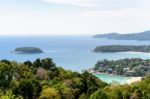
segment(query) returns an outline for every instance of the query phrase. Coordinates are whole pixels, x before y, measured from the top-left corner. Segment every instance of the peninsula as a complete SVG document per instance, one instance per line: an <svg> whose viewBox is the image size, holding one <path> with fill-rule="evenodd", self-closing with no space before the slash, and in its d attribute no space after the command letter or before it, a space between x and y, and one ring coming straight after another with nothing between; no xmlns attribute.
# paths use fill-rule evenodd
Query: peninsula
<svg viewBox="0 0 150 99"><path fill-rule="evenodd" d="M95 65L93 69L90 69L94 72L99 73L103 73L116 75L120 75L128 77L142 77L146 75L146 74L150 72L150 63L149 65L150 59L145 60L138 58L130 58L132 59L127 58L126 59L114 60L116 61L112 60L105 60L107 59L99 61L95 64Z"/></svg>
<svg viewBox="0 0 150 99"><path fill-rule="evenodd" d="M138 45L140 46L132 45L108 45L104 46L97 46L94 50L94 52L130 52L128 51L133 52L145 52L149 53L150 51L150 45Z"/></svg>
<svg viewBox="0 0 150 99"><path fill-rule="evenodd" d="M143 40L144 41L145 40L150 41L150 31L143 31L145 32L135 33L130 33L126 34L114 33L100 34L95 35L94 38L105 38L109 39L122 40Z"/></svg>
<svg viewBox="0 0 150 99"><path fill-rule="evenodd" d="M18 54L32 54L43 53L43 52L40 48L34 47L19 47L15 49L14 52Z"/></svg>

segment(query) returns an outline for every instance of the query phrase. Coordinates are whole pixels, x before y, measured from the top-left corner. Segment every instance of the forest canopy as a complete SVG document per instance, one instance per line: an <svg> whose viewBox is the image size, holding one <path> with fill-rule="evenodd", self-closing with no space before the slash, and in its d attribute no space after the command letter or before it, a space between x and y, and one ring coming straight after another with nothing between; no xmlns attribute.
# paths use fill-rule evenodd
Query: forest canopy
<svg viewBox="0 0 150 99"><path fill-rule="evenodd" d="M36 59L36 60L32 62L30 61L26 61L22 63L14 62L16 61L2 60L0 62L0 99L149 99L150 97L150 88L147 86L150 86L150 76L148 75L144 77L142 81L134 83L130 85L121 85L117 83L108 84L102 81L90 73L86 72L88 71L83 71L82 73L74 72L70 70L65 70L61 67L57 67L56 65L51 58L46 58L44 59Z"/></svg>
<svg viewBox="0 0 150 99"><path fill-rule="evenodd" d="M97 46L94 50L94 52L130 52L128 51L133 52L148 52L149 54L150 50L150 45L138 45L140 46L132 45L107 45L103 46Z"/></svg>

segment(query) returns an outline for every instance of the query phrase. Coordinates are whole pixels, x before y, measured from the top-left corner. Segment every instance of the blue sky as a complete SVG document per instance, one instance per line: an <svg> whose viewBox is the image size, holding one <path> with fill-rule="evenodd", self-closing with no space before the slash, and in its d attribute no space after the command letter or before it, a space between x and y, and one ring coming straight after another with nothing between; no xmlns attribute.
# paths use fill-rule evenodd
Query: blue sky
<svg viewBox="0 0 150 99"><path fill-rule="evenodd" d="M86 35L84 34L91 34L91 35L99 33L118 32L122 33L139 32L150 29L150 0L0 0L0 35L28 35L32 34L33 35L60 35L67 34L71 35L80 34Z"/></svg>

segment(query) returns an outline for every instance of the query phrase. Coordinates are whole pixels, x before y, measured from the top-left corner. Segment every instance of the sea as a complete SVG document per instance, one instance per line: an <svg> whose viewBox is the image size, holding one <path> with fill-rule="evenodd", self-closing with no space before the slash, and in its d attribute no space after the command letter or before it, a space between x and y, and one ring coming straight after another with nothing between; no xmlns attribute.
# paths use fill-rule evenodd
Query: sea
<svg viewBox="0 0 150 99"><path fill-rule="evenodd" d="M150 45L150 41L146 41L126 40L115 40L98 38L94 38L90 35L71 35L73 36L67 35L59 36L57 35L53 36L48 35L44 36L0 36L0 59L4 59L13 60L20 62L23 62L28 60L33 61L38 58L52 58L54 63L59 67L62 67L68 70L76 71L81 72L90 68L94 67L94 66L98 60L102 60L104 59L111 60L115 60L127 58L135 58L150 59L150 54L148 53L139 53L129 52L109 53L94 53L93 50L96 46L105 45L120 45L118 44L125 45ZM18 47L37 47L43 50L45 52L41 54L16 54L11 52ZM109 82L116 81L122 83L126 81L127 79L126 77L116 76L113 77L109 75L97 74L95 74L97 77L105 81L111 83Z"/></svg>

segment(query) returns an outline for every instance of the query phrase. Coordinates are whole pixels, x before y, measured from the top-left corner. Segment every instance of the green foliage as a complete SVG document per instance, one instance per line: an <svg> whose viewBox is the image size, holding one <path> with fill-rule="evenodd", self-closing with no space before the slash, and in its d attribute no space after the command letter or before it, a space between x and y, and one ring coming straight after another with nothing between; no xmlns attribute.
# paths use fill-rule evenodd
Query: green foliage
<svg viewBox="0 0 150 99"><path fill-rule="evenodd" d="M104 91L105 90L99 89L93 93L90 97L90 99L109 99L107 95Z"/></svg>
<svg viewBox="0 0 150 99"><path fill-rule="evenodd" d="M48 88L43 89L43 91L42 91L40 96L39 99L61 99L61 97L56 89L48 87Z"/></svg>
<svg viewBox="0 0 150 99"><path fill-rule="evenodd" d="M47 59L37 59L36 61L32 62L28 61L23 63L11 62L7 60L2 60L0 63L0 99L150 99L150 75L145 76L142 81L128 85L121 85L117 83L108 84L102 81L90 73L86 71L82 72L83 73L74 72L70 70L64 70L63 68L57 67L55 65L50 58L45 58ZM117 68L122 68L122 66L120 65L126 66L127 64L131 66L129 67L131 68L138 69L133 67L137 66L139 63L145 66L149 64L150 64L150 60L146 60L144 61L140 59L134 59L130 60L128 59L124 59L126 60L121 60L117 61L117 62L104 60L103 62L99 62L96 66L104 66L109 64L113 69ZM116 64L116 67L112 67L115 66Z"/></svg>
<svg viewBox="0 0 150 99"><path fill-rule="evenodd" d="M5 92L1 90L0 91L0 99L23 99L23 97L21 96L17 96L13 94L11 90L8 90Z"/></svg>
<svg viewBox="0 0 150 99"><path fill-rule="evenodd" d="M136 52L150 52L150 45L145 46L147 45L134 46L136 45L108 45L106 46L97 46L94 50L94 52L125 52L129 51Z"/></svg>
<svg viewBox="0 0 150 99"><path fill-rule="evenodd" d="M14 50L15 52L20 54L25 53L43 53L43 52L40 48L32 47L19 47Z"/></svg>
<svg viewBox="0 0 150 99"><path fill-rule="evenodd" d="M6 88L7 87L8 87L13 77L13 69L12 65L7 62L1 61L0 64L0 87Z"/></svg>
<svg viewBox="0 0 150 99"><path fill-rule="evenodd" d="M24 98L30 99L34 99L34 98L39 96L41 91L42 91L42 87L40 83L38 83L40 82L36 80L24 79L20 81L19 82L18 86L16 86L16 87L13 91L14 93L22 95Z"/></svg>
<svg viewBox="0 0 150 99"><path fill-rule="evenodd" d="M145 76L145 74L149 73L150 69L150 59L145 60L138 58L130 58L132 59L125 58L127 59L123 59L112 61L114 60L110 61L107 60L99 61L95 64L94 70L97 71L104 73L108 73L118 75L130 76Z"/></svg>
<svg viewBox="0 0 150 99"><path fill-rule="evenodd" d="M33 66L36 67L43 67L43 68L48 70L49 69L53 70L54 68L55 70L55 64L54 64L52 59L51 58L48 58L44 59L40 60L42 59L35 59L37 60L33 62Z"/></svg>
<svg viewBox="0 0 150 99"><path fill-rule="evenodd" d="M84 85L82 90L85 94L86 92L88 96L89 95L96 91L98 88L102 88L106 86L107 84L98 79L93 75L85 71L86 72L82 73L82 81Z"/></svg>

